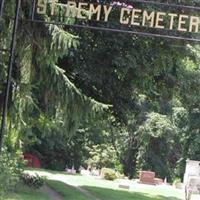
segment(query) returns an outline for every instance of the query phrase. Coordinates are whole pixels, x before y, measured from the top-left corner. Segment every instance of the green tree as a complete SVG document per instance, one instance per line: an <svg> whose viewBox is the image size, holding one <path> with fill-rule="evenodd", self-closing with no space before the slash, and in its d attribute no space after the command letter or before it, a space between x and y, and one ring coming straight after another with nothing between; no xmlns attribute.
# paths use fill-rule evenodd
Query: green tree
<svg viewBox="0 0 200 200"><path fill-rule="evenodd" d="M176 165L177 155L180 155L176 151L178 150L178 146L176 142L177 140L177 128L175 127L167 116L156 113L149 113L146 120L142 126L141 125L138 131L140 135L140 144L137 161L138 167L139 170L143 169L144 170L152 170L156 172L157 176L163 178L167 177L172 179L173 174L173 170Z"/></svg>

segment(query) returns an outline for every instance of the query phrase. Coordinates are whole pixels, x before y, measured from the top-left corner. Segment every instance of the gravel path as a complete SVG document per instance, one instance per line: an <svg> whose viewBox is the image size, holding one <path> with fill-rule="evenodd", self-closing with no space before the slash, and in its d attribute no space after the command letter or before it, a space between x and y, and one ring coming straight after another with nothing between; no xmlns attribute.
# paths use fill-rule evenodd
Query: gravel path
<svg viewBox="0 0 200 200"><path fill-rule="evenodd" d="M92 200L103 200L96 197L87 190L82 188L83 187L77 186L75 187L73 188L75 188L83 194L88 197Z"/></svg>
<svg viewBox="0 0 200 200"><path fill-rule="evenodd" d="M42 191L48 195L50 199L51 200L64 200L62 196L61 196L55 191L46 185L44 187L43 185ZM75 189L82 193L83 194L91 200L103 200L96 197L87 190L82 188L83 187L77 186L75 186L69 185L65 183L66 185L66 187L70 187Z"/></svg>
<svg viewBox="0 0 200 200"><path fill-rule="evenodd" d="M43 185L42 191L48 195L50 199L51 200L64 200L62 196L61 196L55 191L49 187L45 185L44 187Z"/></svg>

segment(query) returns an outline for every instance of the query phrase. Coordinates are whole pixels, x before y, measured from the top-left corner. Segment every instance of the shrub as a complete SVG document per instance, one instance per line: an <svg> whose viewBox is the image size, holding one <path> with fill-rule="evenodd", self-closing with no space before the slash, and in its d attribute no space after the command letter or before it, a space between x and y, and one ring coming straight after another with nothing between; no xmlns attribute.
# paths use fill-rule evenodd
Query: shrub
<svg viewBox="0 0 200 200"><path fill-rule="evenodd" d="M117 179L117 177L116 173L113 169L107 168L103 168L101 172L104 179L109 180L113 180Z"/></svg>
<svg viewBox="0 0 200 200"><path fill-rule="evenodd" d="M3 149L1 154L0 157L0 199L3 199L3 196L8 192L11 190L14 190L19 180L20 174L22 173L23 169L23 161L21 153L10 153L5 149Z"/></svg>
<svg viewBox="0 0 200 200"><path fill-rule="evenodd" d="M45 179L44 177L40 177L40 176L36 174L37 175L22 174L21 177L20 177L23 183L28 186L35 189L38 189L44 185Z"/></svg>
<svg viewBox="0 0 200 200"><path fill-rule="evenodd" d="M181 179L179 178L175 178L173 182L173 185L176 185L181 183Z"/></svg>

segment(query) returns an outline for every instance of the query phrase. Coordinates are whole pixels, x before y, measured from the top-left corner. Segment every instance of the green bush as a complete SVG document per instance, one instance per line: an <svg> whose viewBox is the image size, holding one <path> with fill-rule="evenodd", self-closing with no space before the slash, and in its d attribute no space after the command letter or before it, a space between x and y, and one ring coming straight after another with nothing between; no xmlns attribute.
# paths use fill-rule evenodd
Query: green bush
<svg viewBox="0 0 200 200"><path fill-rule="evenodd" d="M23 183L24 184L32 188L37 189L38 189L44 185L45 179L44 177L40 177L40 176L36 174L37 175L22 174L21 177L20 177Z"/></svg>
<svg viewBox="0 0 200 200"><path fill-rule="evenodd" d="M173 185L175 185L181 183L181 179L179 178L175 178L173 181Z"/></svg>
<svg viewBox="0 0 200 200"><path fill-rule="evenodd" d="M116 173L113 169L107 168L103 168L101 172L104 179L108 180L112 180L110 181L117 179L117 177Z"/></svg>
<svg viewBox="0 0 200 200"><path fill-rule="evenodd" d="M10 153L6 150L4 148L0 156L0 199L3 199L3 196L8 192L15 189L16 186L19 180L20 174L22 173L23 169L23 161L21 153Z"/></svg>

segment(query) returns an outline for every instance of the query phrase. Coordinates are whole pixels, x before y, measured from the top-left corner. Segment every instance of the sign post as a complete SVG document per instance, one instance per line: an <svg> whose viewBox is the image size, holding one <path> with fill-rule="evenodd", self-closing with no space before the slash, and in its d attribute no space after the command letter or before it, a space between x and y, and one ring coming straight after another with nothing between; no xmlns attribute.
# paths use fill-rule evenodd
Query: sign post
<svg viewBox="0 0 200 200"><path fill-rule="evenodd" d="M5 0L1 0L0 3L0 17L1 19L3 15L4 5Z"/></svg>
<svg viewBox="0 0 200 200"><path fill-rule="evenodd" d="M19 15L21 4L21 0L17 0L16 3L15 15L13 28L12 33L12 37L10 49L9 54L9 62L7 72L7 78L6 85L5 94L3 102L3 107L1 123L0 132L0 155L1 155L3 144L5 128L5 124L7 112L8 103L10 87L11 83L12 76L12 72L13 66L14 56L16 41L17 32L18 24Z"/></svg>

